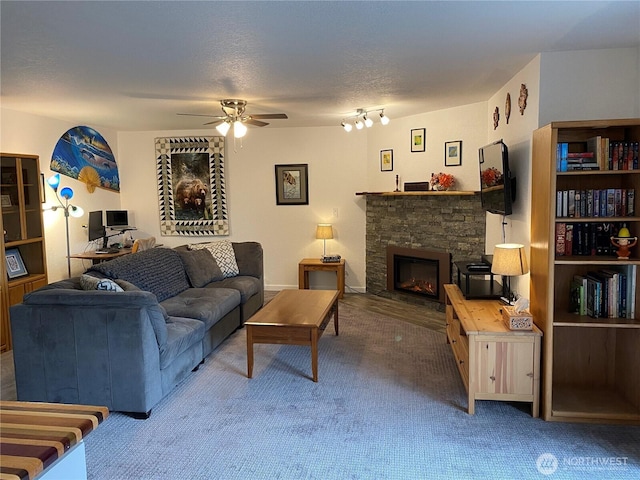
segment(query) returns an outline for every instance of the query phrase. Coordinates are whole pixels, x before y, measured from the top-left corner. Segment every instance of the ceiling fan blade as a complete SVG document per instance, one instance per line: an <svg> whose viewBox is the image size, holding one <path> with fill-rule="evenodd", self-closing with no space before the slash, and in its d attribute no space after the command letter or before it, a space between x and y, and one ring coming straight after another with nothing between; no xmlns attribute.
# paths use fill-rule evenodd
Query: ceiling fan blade
<svg viewBox="0 0 640 480"><path fill-rule="evenodd" d="M287 115L283 113L278 113L280 114L254 114L250 115L250 118L257 119L288 119Z"/></svg>
<svg viewBox="0 0 640 480"><path fill-rule="evenodd" d="M202 125L207 125L216 126L224 122L224 120L222 119L218 119L204 124Z"/></svg>
<svg viewBox="0 0 640 480"><path fill-rule="evenodd" d="M244 123L245 123L256 126L261 127L268 125L270 123L259 121L260 120L255 120L251 118L249 118L244 121Z"/></svg>
<svg viewBox="0 0 640 480"><path fill-rule="evenodd" d="M200 116L214 118L218 118L222 119L227 117L213 115L199 114L180 113L177 113L177 115L184 116Z"/></svg>

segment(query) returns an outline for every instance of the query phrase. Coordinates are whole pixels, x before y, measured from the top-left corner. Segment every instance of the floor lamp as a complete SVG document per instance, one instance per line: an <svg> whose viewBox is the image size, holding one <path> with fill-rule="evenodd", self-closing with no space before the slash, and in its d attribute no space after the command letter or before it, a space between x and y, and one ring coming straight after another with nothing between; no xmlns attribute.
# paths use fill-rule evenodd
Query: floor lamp
<svg viewBox="0 0 640 480"><path fill-rule="evenodd" d="M73 190L69 187L63 187L58 195L58 188L60 184L60 174L57 174L49 178L47 182L54 191L59 205L54 205L50 207L50 210L55 211L58 209L62 209L65 217L66 237L67 255L68 277L71 278L70 251L69 226L69 215L77 219L85 214L81 207L70 204L69 201L73 196Z"/></svg>

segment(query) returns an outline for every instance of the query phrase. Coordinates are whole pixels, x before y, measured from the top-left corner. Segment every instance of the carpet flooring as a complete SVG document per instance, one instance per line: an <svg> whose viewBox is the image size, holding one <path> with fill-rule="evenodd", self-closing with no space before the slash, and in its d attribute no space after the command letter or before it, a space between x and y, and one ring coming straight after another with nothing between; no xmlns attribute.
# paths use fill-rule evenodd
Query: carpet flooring
<svg viewBox="0 0 640 480"><path fill-rule="evenodd" d="M444 334L340 303L340 335L335 337L331 323L319 343L319 383L311 381L310 348L284 345L255 345L254 379L246 378L246 330L238 330L195 371L153 410L149 420L137 420L115 412L86 439L88 477L93 480L158 479L528 479L533 478L572 479L636 479L640 477L640 427L551 423L530 417L530 404L478 401L475 416L466 414L466 395Z"/></svg>

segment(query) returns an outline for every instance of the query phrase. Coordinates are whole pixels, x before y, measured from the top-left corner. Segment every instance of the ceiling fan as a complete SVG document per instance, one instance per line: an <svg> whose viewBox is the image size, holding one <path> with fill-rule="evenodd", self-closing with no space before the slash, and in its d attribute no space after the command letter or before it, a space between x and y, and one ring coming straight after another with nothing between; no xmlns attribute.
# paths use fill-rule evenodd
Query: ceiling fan
<svg viewBox="0 0 640 480"><path fill-rule="evenodd" d="M247 129L246 124L262 127L270 124L260 120L265 119L288 119L287 115L283 113L273 114L255 114L249 115L245 114L245 110L247 103L245 100L233 99L225 99L220 101L224 116L178 113L178 115L189 116L199 116L215 118L217 119L203 125L215 125L218 132L225 136L233 125L234 137L239 138L243 137L246 133Z"/></svg>

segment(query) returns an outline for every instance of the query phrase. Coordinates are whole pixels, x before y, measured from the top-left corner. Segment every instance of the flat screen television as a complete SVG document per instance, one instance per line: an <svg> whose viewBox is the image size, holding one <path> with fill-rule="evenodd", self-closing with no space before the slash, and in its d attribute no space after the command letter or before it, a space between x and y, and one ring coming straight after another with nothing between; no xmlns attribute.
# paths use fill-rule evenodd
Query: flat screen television
<svg viewBox="0 0 640 480"><path fill-rule="evenodd" d="M103 211L93 211L89 212L88 235L89 241L93 241L103 239L103 246L106 244L107 240L105 229L103 225Z"/></svg>
<svg viewBox="0 0 640 480"><path fill-rule="evenodd" d="M129 226L128 219L128 212L125 210L106 210L106 227L118 227Z"/></svg>
<svg viewBox="0 0 640 480"><path fill-rule="evenodd" d="M482 205L485 210L491 213L504 215L508 215L512 214L512 205L515 200L515 180L509 168L508 149L502 139L479 149L479 163Z"/></svg>

